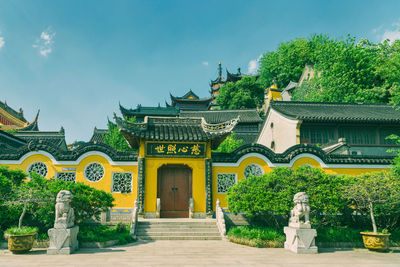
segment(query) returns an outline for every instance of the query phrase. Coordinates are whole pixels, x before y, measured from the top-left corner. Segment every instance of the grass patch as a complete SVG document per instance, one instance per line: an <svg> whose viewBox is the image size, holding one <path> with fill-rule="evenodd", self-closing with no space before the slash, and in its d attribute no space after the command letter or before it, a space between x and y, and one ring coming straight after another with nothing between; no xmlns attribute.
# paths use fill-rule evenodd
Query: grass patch
<svg viewBox="0 0 400 267"><path fill-rule="evenodd" d="M78 236L78 240L82 242L104 242L112 240L118 240L119 245L130 243L134 241L133 237L130 235L130 231L129 226L125 225L119 222L116 226L112 227L102 225L92 226L94 225L86 226L82 226L79 231Z"/></svg>
<svg viewBox="0 0 400 267"><path fill-rule="evenodd" d="M21 228L15 227L8 228L5 232L5 234L15 235L19 235L34 234L38 232L38 228L36 227L22 226Z"/></svg>
<svg viewBox="0 0 400 267"><path fill-rule="evenodd" d="M285 239L285 236L282 229L268 228L258 227L244 226L240 226L231 229L228 231L227 236L230 241L236 243L250 246L255 247L277 248L283 247Z"/></svg>

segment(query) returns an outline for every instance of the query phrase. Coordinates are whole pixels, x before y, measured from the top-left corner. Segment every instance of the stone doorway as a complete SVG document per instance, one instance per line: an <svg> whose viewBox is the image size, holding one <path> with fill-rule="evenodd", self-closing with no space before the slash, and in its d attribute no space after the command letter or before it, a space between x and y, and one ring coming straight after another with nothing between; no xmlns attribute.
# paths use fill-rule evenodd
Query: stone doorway
<svg viewBox="0 0 400 267"><path fill-rule="evenodd" d="M184 165L164 165L158 169L158 181L157 196L161 202L160 217L165 218L187 218L189 215L189 200L192 196L192 170L188 167Z"/></svg>

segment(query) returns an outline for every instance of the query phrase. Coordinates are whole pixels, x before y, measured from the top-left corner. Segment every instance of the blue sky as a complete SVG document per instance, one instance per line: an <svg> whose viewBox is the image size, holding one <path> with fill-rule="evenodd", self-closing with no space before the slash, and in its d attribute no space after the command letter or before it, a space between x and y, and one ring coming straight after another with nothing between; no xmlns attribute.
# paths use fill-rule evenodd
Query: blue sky
<svg viewBox="0 0 400 267"><path fill-rule="evenodd" d="M255 71L256 59L265 52L274 51L279 43L299 37L307 37L314 33L323 33L335 38L344 38L347 34L379 43L383 38L400 39L400 1L306 1L237 1L231 0L197 1L147 0L140 1L62 0L36 1L2 0L0 4L0 99L16 109L22 106L26 118L31 121L39 108L41 110L39 124L40 130L57 130L64 126L68 143L77 140L89 140L95 126L105 129L108 115L111 119L114 112L119 113L118 102L127 107L134 107L138 104L153 106L167 101L170 93L179 96L191 89L202 97L209 96L209 81L217 76L217 62L222 61L223 67L233 72L239 67L245 72Z"/></svg>

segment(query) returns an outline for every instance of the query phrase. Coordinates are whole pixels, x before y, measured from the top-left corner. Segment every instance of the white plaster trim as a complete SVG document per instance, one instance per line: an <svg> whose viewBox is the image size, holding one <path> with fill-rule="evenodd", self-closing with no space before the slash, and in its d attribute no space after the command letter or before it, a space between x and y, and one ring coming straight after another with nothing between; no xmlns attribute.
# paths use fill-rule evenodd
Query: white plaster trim
<svg viewBox="0 0 400 267"><path fill-rule="evenodd" d="M243 156L235 163L213 163L212 166L219 167L238 167L241 163L243 161L248 158L253 157L259 158L260 159L267 163L268 166L271 167L275 167L275 163L274 165L268 158L261 154L257 153L250 153Z"/></svg>
<svg viewBox="0 0 400 267"><path fill-rule="evenodd" d="M87 152L83 154L75 161L57 161L53 156L53 155L45 151L39 150L37 151L33 151L26 154L21 157L21 159L17 160L1 160L0 163L5 165L10 164L20 164L29 157L35 155L42 155L47 157L52 161L53 165L79 165L81 161L85 158L89 156L94 156L92 155L100 156L106 159L110 164L110 165L117 166L137 166L137 161L134 162L130 161L128 162L114 161L106 154L102 152L95 151Z"/></svg>
<svg viewBox="0 0 400 267"><path fill-rule="evenodd" d="M393 167L390 165L382 165L360 164L325 164L318 156L308 153L300 154L295 157L288 163L273 163L267 158L265 156L258 153L250 153L243 156L235 163L213 163L212 167L239 167L242 161L250 157L255 157L261 159L265 161L269 167L292 167L294 163L298 160L302 158L311 158L315 160L319 163L322 168L331 169L335 168L340 169L347 169L345 168L352 169L389 169Z"/></svg>

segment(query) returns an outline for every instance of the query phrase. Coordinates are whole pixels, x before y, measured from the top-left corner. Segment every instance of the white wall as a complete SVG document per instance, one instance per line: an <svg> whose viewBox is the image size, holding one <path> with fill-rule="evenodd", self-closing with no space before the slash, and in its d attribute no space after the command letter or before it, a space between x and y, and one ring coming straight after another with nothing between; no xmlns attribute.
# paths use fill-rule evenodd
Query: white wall
<svg viewBox="0 0 400 267"><path fill-rule="evenodd" d="M299 124L300 127L300 120L295 120L289 119L285 117L276 111L271 108L267 118L260 135L257 141L257 143L261 144L271 149L276 153L280 153L284 152L288 148L297 144L297 131L296 129ZM273 140L275 143L275 148L273 149L270 147ZM271 123L273 123L273 127L271 129Z"/></svg>

